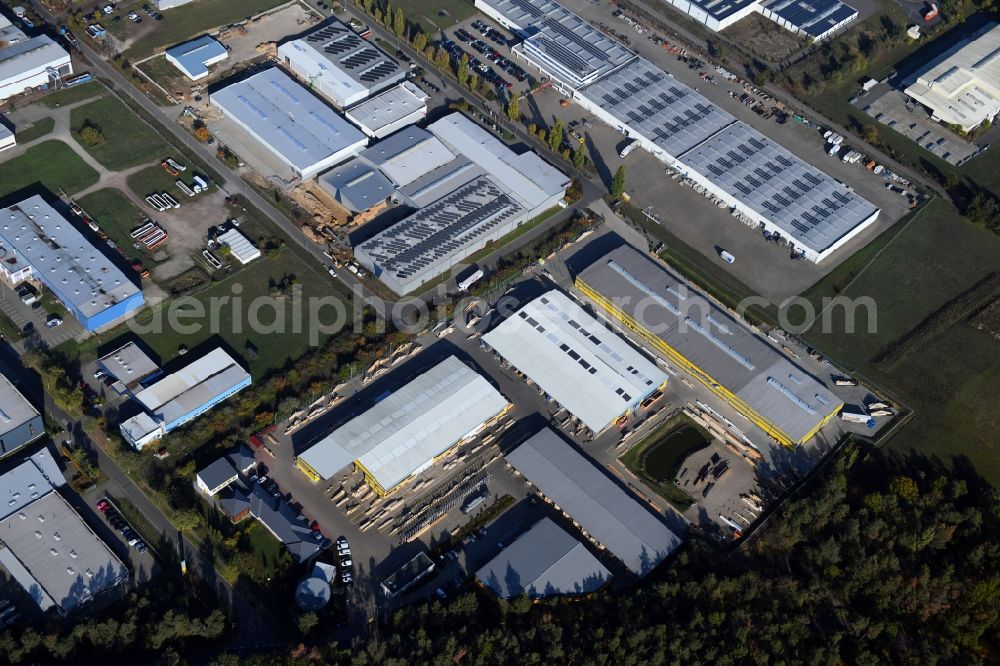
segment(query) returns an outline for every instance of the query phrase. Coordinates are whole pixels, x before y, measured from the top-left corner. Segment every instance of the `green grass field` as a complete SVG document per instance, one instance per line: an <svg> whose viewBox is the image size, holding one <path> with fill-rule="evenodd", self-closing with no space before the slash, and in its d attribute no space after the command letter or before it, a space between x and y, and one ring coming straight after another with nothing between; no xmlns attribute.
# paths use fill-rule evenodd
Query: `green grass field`
<svg viewBox="0 0 1000 666"><path fill-rule="evenodd" d="M98 224L101 228L126 254L131 260L148 264L148 253L132 246L133 240L128 233L139 224L144 214L124 195L116 189L107 188L96 191L76 201Z"/></svg>
<svg viewBox="0 0 1000 666"><path fill-rule="evenodd" d="M402 8L408 20L419 25L424 32L430 33L440 29L446 29L474 15L478 12L470 0L436 0L432 3L422 0L400 0L391 4Z"/></svg>
<svg viewBox="0 0 1000 666"><path fill-rule="evenodd" d="M64 142L52 140L33 146L16 158L0 163L0 197L38 182L56 195L62 189L68 194L74 194L96 183L99 178L98 173L88 165Z"/></svg>
<svg viewBox="0 0 1000 666"><path fill-rule="evenodd" d="M221 337L238 354L245 357L253 376L258 377L282 368L309 350L308 299L332 293L321 276L286 248L270 256L265 256L230 276L202 290L171 302L173 307L188 313L200 305L206 317L179 319L181 324L197 323L197 330L189 332L184 329L176 330L169 325L170 315L147 310L137 316L136 323L153 331L141 334L142 339L160 358L169 359L175 357L181 344L192 349L215 335ZM302 286L303 310L300 329L295 332L291 298L271 298L271 282L275 283L292 274ZM254 331L248 315L257 307L256 319L267 328L275 319L275 310L271 303L280 303L284 310L282 332ZM249 359L246 342L251 341L258 351L257 359ZM240 292L237 306L234 300L223 300L234 296L233 285L239 285ZM331 321L332 309L328 308L322 312L323 321ZM218 303L214 325L211 314L213 303ZM318 342L323 343L328 336L320 334ZM253 302L259 297L264 297L258 307Z"/></svg>
<svg viewBox="0 0 1000 666"><path fill-rule="evenodd" d="M283 4L288 0L201 0L187 5L163 11L164 20L156 24L156 29L139 39L124 54L131 60L139 60L156 52L160 49L199 35L212 29L236 22Z"/></svg>
<svg viewBox="0 0 1000 666"><path fill-rule="evenodd" d="M42 98L41 103L50 108L56 108L91 98L104 95L107 91L101 84L95 81L93 81L74 87L65 89L51 93Z"/></svg>
<svg viewBox="0 0 1000 666"><path fill-rule="evenodd" d="M54 128L54 119L50 117L46 117L39 120L23 130L20 130L15 133L17 143L22 145L36 140L51 133Z"/></svg>
<svg viewBox="0 0 1000 666"><path fill-rule="evenodd" d="M1000 356L996 339L963 323L937 332L905 357L905 362L886 367L873 361L881 350L921 323L930 314L972 286L989 273L1000 268L1000 238L965 221L947 201L934 200L908 224L905 219L870 246L861 251L804 294L821 310L821 298L838 294L852 298L871 297L877 305L877 328L870 334L864 310L859 311L853 334L845 332L843 310L835 310L825 326L820 319L804 337L807 341L834 360L897 392L915 410L915 418L890 440L889 446L901 452L911 449L950 461L952 456L967 456L986 479L1000 485L1000 461L995 434L1000 416L994 398L1000 387Z"/></svg>
<svg viewBox="0 0 1000 666"><path fill-rule="evenodd" d="M97 145L90 146L78 141L82 147L102 165L111 170L120 170L141 164L162 156L169 152L169 147L156 132L116 98L109 96L73 109L71 113L71 127L75 134L88 121L98 126L104 134L105 141Z"/></svg>

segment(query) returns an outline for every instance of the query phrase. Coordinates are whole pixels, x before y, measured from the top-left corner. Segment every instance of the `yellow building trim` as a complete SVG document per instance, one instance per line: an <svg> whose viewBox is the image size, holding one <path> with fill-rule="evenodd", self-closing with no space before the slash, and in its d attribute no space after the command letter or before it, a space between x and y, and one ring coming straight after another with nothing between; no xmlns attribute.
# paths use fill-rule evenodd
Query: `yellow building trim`
<svg viewBox="0 0 1000 666"><path fill-rule="evenodd" d="M806 442L836 414L836 409L824 417L813 430L800 440L795 441L775 424L752 408L751 406L696 365L658 336L650 332L608 299L577 277L575 281L576 287L614 318L648 342L667 357L697 379L712 392L723 399L741 414L753 422L771 437L786 446L793 446Z"/></svg>
<svg viewBox="0 0 1000 666"><path fill-rule="evenodd" d="M295 464L312 482L319 482L322 478L313 468L300 457L296 457Z"/></svg>

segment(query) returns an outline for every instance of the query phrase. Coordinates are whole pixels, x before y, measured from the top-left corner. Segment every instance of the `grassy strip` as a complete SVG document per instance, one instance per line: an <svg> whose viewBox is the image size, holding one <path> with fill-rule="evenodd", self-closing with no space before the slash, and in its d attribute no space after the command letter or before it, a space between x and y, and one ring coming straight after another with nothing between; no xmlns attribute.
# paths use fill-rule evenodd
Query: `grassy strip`
<svg viewBox="0 0 1000 666"><path fill-rule="evenodd" d="M121 511L125 519L148 545L155 546L163 535L148 521L138 508L128 499L123 496L112 498L115 504Z"/></svg>
<svg viewBox="0 0 1000 666"><path fill-rule="evenodd" d="M103 166L111 170L118 170L139 165L162 156L169 148L158 133L115 97L108 96L75 108L71 111L70 122L74 136L83 148ZM84 125L92 125L99 128L104 137L104 142L90 145L80 140L79 133Z"/></svg>
<svg viewBox="0 0 1000 666"><path fill-rule="evenodd" d="M0 338L10 343L20 340L23 336L21 329L5 314L7 313L0 312Z"/></svg>
<svg viewBox="0 0 1000 666"><path fill-rule="evenodd" d="M143 214L126 196L116 189L107 188L98 190L76 201L87 214L91 216L105 233L116 243L131 261L146 262L148 253L133 247L134 240L129 233L138 226Z"/></svg>
<svg viewBox="0 0 1000 666"><path fill-rule="evenodd" d="M37 121L25 130L16 132L15 136L16 140L19 144L25 144L36 140L52 132L54 128L54 119L50 117L46 117Z"/></svg>
<svg viewBox="0 0 1000 666"><path fill-rule="evenodd" d="M51 140L32 146L21 155L0 164L0 197L40 182L43 187L56 195L61 191L71 195L95 184L99 178L98 173L81 159L67 144L57 140Z"/></svg>
<svg viewBox="0 0 1000 666"><path fill-rule="evenodd" d="M105 94L106 90L97 81L93 81L71 88L67 88L49 94L42 98L41 103L47 107L52 108L57 108Z"/></svg>

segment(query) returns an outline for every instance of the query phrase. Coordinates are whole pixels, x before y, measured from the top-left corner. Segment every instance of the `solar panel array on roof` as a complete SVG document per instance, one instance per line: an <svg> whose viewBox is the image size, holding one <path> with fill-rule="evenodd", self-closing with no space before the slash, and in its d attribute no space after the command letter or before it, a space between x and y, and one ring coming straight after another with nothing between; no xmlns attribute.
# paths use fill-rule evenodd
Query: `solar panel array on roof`
<svg viewBox="0 0 1000 666"><path fill-rule="evenodd" d="M819 39L845 22L857 17L858 10L838 0L772 0L762 5L764 15L794 30L808 35L814 39Z"/></svg>
<svg viewBox="0 0 1000 666"><path fill-rule="evenodd" d="M850 232L877 215L878 208L829 176L796 157L784 148L739 120L679 157L683 165L709 179L714 185L769 221L798 246L821 254Z"/></svg>
<svg viewBox="0 0 1000 666"><path fill-rule="evenodd" d="M542 17L558 8L558 5L550 0L477 0L475 5L491 15L503 17L508 25L513 28L522 29L535 23Z"/></svg>
<svg viewBox="0 0 1000 666"><path fill-rule="evenodd" d="M328 59L349 75L364 83L375 84L390 77L397 78L401 70L398 63L392 58L362 39L347 26L341 23L334 23L306 36L304 40L327 55Z"/></svg>
<svg viewBox="0 0 1000 666"><path fill-rule="evenodd" d="M356 255L378 272L380 279L386 279L382 274L388 274L398 283L406 284L425 275L437 275L451 266L453 262L483 246L523 220L525 211L489 177L484 175L473 180L361 244L355 250Z"/></svg>
<svg viewBox="0 0 1000 666"><path fill-rule="evenodd" d="M610 38L583 19L561 7L559 7L531 26L531 35L515 48L519 50L541 70L574 87L583 86L633 58L634 53Z"/></svg>
<svg viewBox="0 0 1000 666"><path fill-rule="evenodd" d="M619 123L626 124L631 130L657 145L671 156L676 157L708 138L727 125L735 121L734 117L648 61L640 57L579 91L579 98L596 106Z"/></svg>

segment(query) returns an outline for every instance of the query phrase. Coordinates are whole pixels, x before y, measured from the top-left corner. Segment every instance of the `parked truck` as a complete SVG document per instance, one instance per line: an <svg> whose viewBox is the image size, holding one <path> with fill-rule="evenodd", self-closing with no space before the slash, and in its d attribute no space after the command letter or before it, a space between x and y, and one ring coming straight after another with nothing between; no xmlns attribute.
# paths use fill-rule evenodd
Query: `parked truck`
<svg viewBox="0 0 1000 666"><path fill-rule="evenodd" d="M841 411L840 418L846 422L859 423L864 424L870 429L875 427L875 419L862 409L854 406L845 406Z"/></svg>

